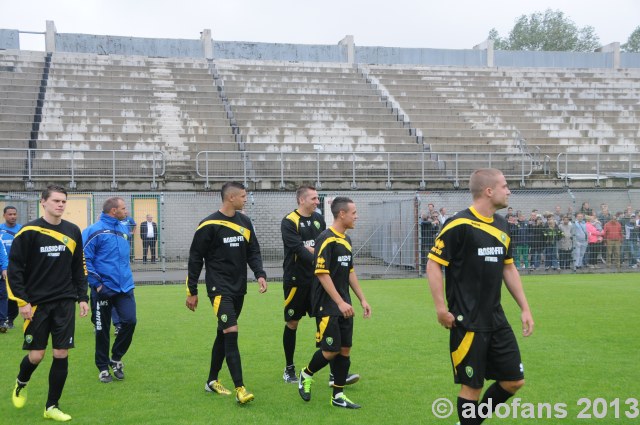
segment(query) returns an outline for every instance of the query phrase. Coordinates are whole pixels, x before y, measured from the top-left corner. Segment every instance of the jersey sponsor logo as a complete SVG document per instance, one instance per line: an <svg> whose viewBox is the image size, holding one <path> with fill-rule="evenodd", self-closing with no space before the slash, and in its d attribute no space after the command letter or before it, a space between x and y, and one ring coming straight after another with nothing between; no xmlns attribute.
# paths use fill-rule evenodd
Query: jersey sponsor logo
<svg viewBox="0 0 640 425"><path fill-rule="evenodd" d="M238 247L240 246L240 242L244 242L244 240L245 240L243 236L230 236L232 237L227 237L223 238L223 242L231 247Z"/></svg>
<svg viewBox="0 0 640 425"><path fill-rule="evenodd" d="M303 245L306 247L314 247L315 245L315 240L312 239L312 240L303 241Z"/></svg>
<svg viewBox="0 0 640 425"><path fill-rule="evenodd" d="M490 247L478 248L478 256L491 256L504 255L504 247Z"/></svg>
<svg viewBox="0 0 640 425"><path fill-rule="evenodd" d="M67 246L63 245L52 245L50 246L44 246L40 247L40 253L47 254L47 256L52 257L59 257L61 252L67 251L66 250Z"/></svg>
<svg viewBox="0 0 640 425"><path fill-rule="evenodd" d="M344 255L342 256L338 256L338 257L337 261L341 263L341 266L346 267L348 267L351 260L351 255Z"/></svg>

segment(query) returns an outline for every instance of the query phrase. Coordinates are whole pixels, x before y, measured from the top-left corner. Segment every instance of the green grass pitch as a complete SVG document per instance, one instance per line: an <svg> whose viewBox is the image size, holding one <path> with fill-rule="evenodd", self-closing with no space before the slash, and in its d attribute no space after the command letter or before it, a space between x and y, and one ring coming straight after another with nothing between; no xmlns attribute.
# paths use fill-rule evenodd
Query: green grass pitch
<svg viewBox="0 0 640 425"><path fill-rule="evenodd" d="M281 378L284 365L282 349L282 286L271 282L268 293L260 295L255 284L251 284L240 320L240 341L245 383L257 398L246 406L237 406L233 398L205 393L203 388L208 372L211 346L215 332L214 318L207 296L202 296L196 313L186 310L184 286L177 285L137 287L138 325L130 351L124 359L126 380L101 385L93 360L93 332L89 318L77 319L76 348L70 353L70 372L60 405L76 424L320 424L455 424L457 418L437 419L431 410L432 401L443 396L454 402L458 389L452 381L448 351L448 333L438 325L425 279L369 281L361 283L373 311L372 319L364 320L358 305L351 370L362 374L361 382L346 389L347 396L364 407L356 412L331 407L326 369L317 374L309 404L300 399L295 385L285 384ZM524 284L536 324L534 336L522 339L517 306L505 290L502 301L519 340L528 384L518 394L523 403L565 403L567 418L531 419L526 423L590 424L638 423L624 415L632 410L625 403L626 398L640 399L640 307L640 280L636 273L607 275L524 276ZM20 328L0 335L0 423L39 423L46 398L50 351L31 380L27 405L19 411L11 406L10 395L22 356ZM296 367L305 366L314 350L315 323L306 317L299 326ZM586 404L577 405L581 398L607 400L608 406L605 419L577 419ZM485 423L516 424L522 420L493 418ZM233 387L225 364L220 379L229 387ZM619 399L619 419L615 419L615 399ZM602 414L602 402L595 413ZM585 412L593 413L593 406Z"/></svg>

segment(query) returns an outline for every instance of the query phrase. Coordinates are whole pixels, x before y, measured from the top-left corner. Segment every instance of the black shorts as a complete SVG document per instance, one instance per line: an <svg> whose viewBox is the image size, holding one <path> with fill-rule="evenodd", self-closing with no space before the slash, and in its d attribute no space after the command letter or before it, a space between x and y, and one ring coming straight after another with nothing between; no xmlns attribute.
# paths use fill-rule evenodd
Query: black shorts
<svg viewBox="0 0 640 425"><path fill-rule="evenodd" d="M485 379L500 381L515 381L524 379L524 373L519 348L515 336L511 328L508 324L492 332L477 332L469 331L460 326L452 328L450 332L450 350L454 376L454 382L478 389L483 387Z"/></svg>
<svg viewBox="0 0 640 425"><path fill-rule="evenodd" d="M55 349L67 349L74 348L74 336L75 324L76 302L71 299L65 299L47 303L43 303L37 306L32 307L33 315L31 320L25 321L23 350L43 350L47 348L49 337L51 334L52 346Z"/></svg>
<svg viewBox="0 0 640 425"><path fill-rule="evenodd" d="M307 314L311 315L311 285L305 285L303 286L283 286L285 302L284 303L284 321L299 320Z"/></svg>
<svg viewBox="0 0 640 425"><path fill-rule="evenodd" d="M345 318L342 316L325 316L323 317L316 317L317 330L316 335L316 346L323 351L335 352L339 352L342 347L352 347L353 325L353 318Z"/></svg>
<svg viewBox="0 0 640 425"><path fill-rule="evenodd" d="M244 296L228 296L218 295L210 299L211 301L214 312L218 320L217 330L223 330L237 325L237 321L242 310L244 300Z"/></svg>

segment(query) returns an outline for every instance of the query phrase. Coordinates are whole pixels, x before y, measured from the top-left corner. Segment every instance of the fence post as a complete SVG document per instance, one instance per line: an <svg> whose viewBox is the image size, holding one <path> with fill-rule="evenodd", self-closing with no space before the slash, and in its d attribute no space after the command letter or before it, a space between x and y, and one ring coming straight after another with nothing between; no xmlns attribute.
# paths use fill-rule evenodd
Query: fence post
<svg viewBox="0 0 640 425"><path fill-rule="evenodd" d="M72 147L70 151L71 157L71 180L69 184L69 188L74 189L77 187L75 180L75 155L74 150Z"/></svg>
<svg viewBox="0 0 640 425"><path fill-rule="evenodd" d="M284 189L285 188L284 179L284 155L281 151L280 154L280 189Z"/></svg>
<svg viewBox="0 0 640 425"><path fill-rule="evenodd" d="M247 151L243 151L243 156L244 182L243 182L246 189L248 180L247 175Z"/></svg>
<svg viewBox="0 0 640 425"><path fill-rule="evenodd" d="M387 152L388 159L387 160L387 168L388 166L387 174L387 178L386 189L390 190L392 185L391 182L391 166L390 157L391 153L389 152Z"/></svg>
<svg viewBox="0 0 640 425"><path fill-rule="evenodd" d="M352 151L352 180L351 189L355 190L356 188L357 190L356 177L356 172L355 159L355 155Z"/></svg>
<svg viewBox="0 0 640 425"><path fill-rule="evenodd" d="M455 173L454 184L454 188L457 189L459 188L459 153L457 152L455 152Z"/></svg>
<svg viewBox="0 0 640 425"><path fill-rule="evenodd" d="M421 155L421 174L420 189L423 190L426 188L425 175L425 153L423 148Z"/></svg>
<svg viewBox="0 0 640 425"><path fill-rule="evenodd" d="M596 187L600 187L600 151L597 152L596 171L597 174L596 179Z"/></svg>
<svg viewBox="0 0 640 425"><path fill-rule="evenodd" d="M628 178L627 185L629 188L632 184L632 179L631 175L632 167L632 162L631 158L635 154L631 153L628 158Z"/></svg>
<svg viewBox="0 0 640 425"><path fill-rule="evenodd" d="M115 163L116 163L115 157L116 151L114 150L112 150L112 178L111 189L117 189L116 177L116 167Z"/></svg>
<svg viewBox="0 0 640 425"><path fill-rule="evenodd" d="M525 152L521 153L521 176L520 187L525 187L525 173L524 169L525 165Z"/></svg>
<svg viewBox="0 0 640 425"><path fill-rule="evenodd" d="M155 178L156 174L155 171L156 161L155 156L155 152L152 152L152 178L151 189L153 190L157 189L157 184Z"/></svg>
<svg viewBox="0 0 640 425"><path fill-rule="evenodd" d="M317 189L321 189L320 174L320 153L318 150L316 153L316 162L317 176L317 180L315 184L315 185Z"/></svg>

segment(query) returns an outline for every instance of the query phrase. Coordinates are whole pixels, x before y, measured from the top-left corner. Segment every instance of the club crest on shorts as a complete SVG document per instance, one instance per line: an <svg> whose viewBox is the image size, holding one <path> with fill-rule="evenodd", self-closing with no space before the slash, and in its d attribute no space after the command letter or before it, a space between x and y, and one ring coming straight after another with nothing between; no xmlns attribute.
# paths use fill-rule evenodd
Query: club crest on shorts
<svg viewBox="0 0 640 425"><path fill-rule="evenodd" d="M333 343L333 338L331 337L327 337L325 340L328 345L331 346Z"/></svg>
<svg viewBox="0 0 640 425"><path fill-rule="evenodd" d="M220 317L220 320L224 323L226 323L228 319L228 316L226 314L222 314Z"/></svg>
<svg viewBox="0 0 640 425"><path fill-rule="evenodd" d="M295 312L294 309L288 309L287 313L289 316L293 316Z"/></svg>
<svg viewBox="0 0 640 425"><path fill-rule="evenodd" d="M472 367L470 366L466 366L465 369L465 371L468 377L471 378L473 376L474 372Z"/></svg>
<svg viewBox="0 0 640 425"><path fill-rule="evenodd" d="M31 335L25 335L25 342L28 344L32 343L33 339L33 336Z"/></svg>

